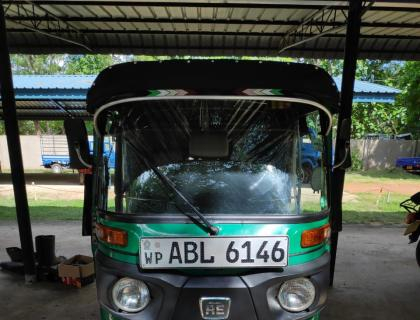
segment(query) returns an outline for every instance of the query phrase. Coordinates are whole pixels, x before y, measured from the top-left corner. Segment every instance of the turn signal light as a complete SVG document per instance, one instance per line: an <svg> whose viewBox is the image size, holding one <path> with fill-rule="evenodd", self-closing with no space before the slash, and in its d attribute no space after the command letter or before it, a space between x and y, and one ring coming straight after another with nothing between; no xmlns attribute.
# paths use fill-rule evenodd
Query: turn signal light
<svg viewBox="0 0 420 320"><path fill-rule="evenodd" d="M109 244L121 246L127 246L128 240L128 235L126 231L106 226L100 224L96 224L96 234L98 238L99 239Z"/></svg>
<svg viewBox="0 0 420 320"><path fill-rule="evenodd" d="M330 226L331 225L327 224L319 228L307 230L303 231L301 239L301 247L305 248L315 246L320 244L330 237Z"/></svg>

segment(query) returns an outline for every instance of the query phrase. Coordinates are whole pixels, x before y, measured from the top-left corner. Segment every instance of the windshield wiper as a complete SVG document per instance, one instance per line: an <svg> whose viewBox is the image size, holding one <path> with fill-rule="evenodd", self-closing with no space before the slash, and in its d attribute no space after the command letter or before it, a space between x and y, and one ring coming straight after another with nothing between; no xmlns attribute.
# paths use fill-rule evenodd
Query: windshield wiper
<svg viewBox="0 0 420 320"><path fill-rule="evenodd" d="M200 219L206 227L210 234L213 235L217 235L219 231L219 228L215 226L196 208L187 198L176 186L174 182L172 181L165 175L156 167L149 166L149 167L164 184L164 185L168 187L178 195L184 202ZM192 221L196 221L195 219Z"/></svg>
<svg viewBox="0 0 420 320"><path fill-rule="evenodd" d="M127 142L143 161L150 170L152 170L159 179L164 185L167 188L173 191L178 197L182 199L185 204L194 212L196 216L198 216L210 235L217 235L219 231L218 227L213 225L187 198L176 186L176 184L160 171L156 166L152 166L149 162L145 155L142 154L132 142L126 139ZM190 216L190 215L183 210L179 210L184 214L192 220L196 224L198 224L198 221Z"/></svg>

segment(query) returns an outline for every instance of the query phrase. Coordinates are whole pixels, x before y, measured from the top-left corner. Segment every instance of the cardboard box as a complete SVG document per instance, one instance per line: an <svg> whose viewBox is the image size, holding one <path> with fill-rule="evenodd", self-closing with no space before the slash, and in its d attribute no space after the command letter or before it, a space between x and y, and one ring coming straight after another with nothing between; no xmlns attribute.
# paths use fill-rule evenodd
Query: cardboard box
<svg viewBox="0 0 420 320"><path fill-rule="evenodd" d="M64 261L58 265L58 275L61 279L64 284L68 285L72 285L80 288L81 287L94 281L95 275L94 261L92 257L80 255L77 255L73 257Z"/></svg>

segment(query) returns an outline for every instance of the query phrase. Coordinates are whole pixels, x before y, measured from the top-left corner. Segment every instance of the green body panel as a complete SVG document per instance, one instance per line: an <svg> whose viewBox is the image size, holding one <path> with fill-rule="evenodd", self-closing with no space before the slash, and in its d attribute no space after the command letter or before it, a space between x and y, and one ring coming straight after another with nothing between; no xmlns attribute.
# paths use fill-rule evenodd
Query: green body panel
<svg viewBox="0 0 420 320"><path fill-rule="evenodd" d="M206 232L196 225L191 223L177 224L166 223L152 224L140 224L111 221L98 217L98 222L104 225L125 230L128 234L128 245L125 247L110 245L98 240L98 250L110 257L116 260L132 264L139 264L139 240L144 237L169 237L208 236ZM329 245L324 243L314 247L306 248L300 246L302 231L320 227L328 223L328 217L318 221L306 223L286 224L215 224L220 228L219 236L263 236L286 235L289 237L289 258L288 265L292 266L309 262L322 256L325 252L329 250Z"/></svg>

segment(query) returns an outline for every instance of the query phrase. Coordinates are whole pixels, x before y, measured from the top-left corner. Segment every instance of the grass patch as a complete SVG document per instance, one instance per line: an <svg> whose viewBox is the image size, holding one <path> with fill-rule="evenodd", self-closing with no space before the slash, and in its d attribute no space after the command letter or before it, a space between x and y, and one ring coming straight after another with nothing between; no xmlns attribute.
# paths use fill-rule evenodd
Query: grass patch
<svg viewBox="0 0 420 320"><path fill-rule="evenodd" d="M394 182L398 180L411 183L411 182L416 183L420 183L420 177L409 173L401 169L395 168L397 169L385 170L378 170L356 171L351 171L346 173L345 179L346 183L357 182L367 182L365 183L374 182Z"/></svg>
<svg viewBox="0 0 420 320"><path fill-rule="evenodd" d="M348 223L363 223L363 224L376 222L386 224L398 224L403 223L405 212L398 204L407 198L405 195L391 194L389 199L387 194L359 193L356 199L343 203L343 222ZM83 200L29 200L30 212L32 220L81 220L82 216ZM0 199L0 220L12 220L16 219L14 199ZM310 202L306 202L304 205L306 213L315 212L319 210L319 204Z"/></svg>
<svg viewBox="0 0 420 320"><path fill-rule="evenodd" d="M405 212L399 205L403 200L407 199L407 196L392 193L388 197L387 193L380 194L366 193L357 193L357 199L343 203L343 222L348 223L370 223L377 222L387 224L399 224L404 222Z"/></svg>
<svg viewBox="0 0 420 320"><path fill-rule="evenodd" d="M82 216L83 200L29 200L30 214L32 220L81 220ZM0 220L12 220L16 219L15 203L13 199L0 199Z"/></svg>

